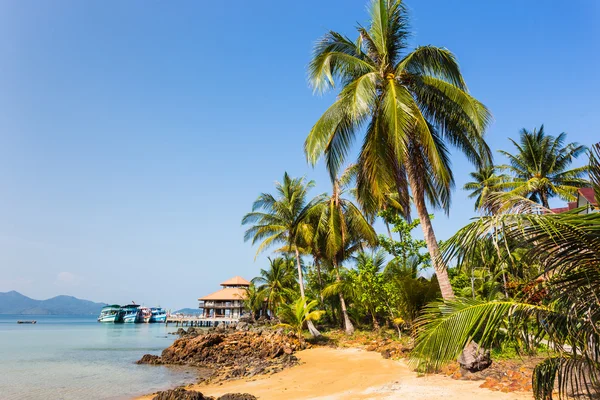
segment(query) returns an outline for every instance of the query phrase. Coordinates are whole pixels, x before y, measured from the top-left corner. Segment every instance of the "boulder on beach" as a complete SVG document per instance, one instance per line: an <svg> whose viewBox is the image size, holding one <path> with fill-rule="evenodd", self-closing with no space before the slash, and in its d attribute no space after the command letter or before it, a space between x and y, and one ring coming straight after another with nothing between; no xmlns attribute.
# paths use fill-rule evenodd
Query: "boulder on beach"
<svg viewBox="0 0 600 400"><path fill-rule="evenodd" d="M462 368L470 372L474 372L481 371L489 367L492 363L490 355L490 351L482 348L475 341L471 341L465 348L457 360L461 367Z"/></svg>
<svg viewBox="0 0 600 400"><path fill-rule="evenodd" d="M184 388L179 388L175 389L158 392L157 395L152 400L214 400L214 397L208 397L204 396L201 392L183 389Z"/></svg>
<svg viewBox="0 0 600 400"><path fill-rule="evenodd" d="M217 398L204 395L200 392L192 390L187 390L183 388L174 389L158 392L152 400L257 400L256 396L246 393L229 393Z"/></svg>

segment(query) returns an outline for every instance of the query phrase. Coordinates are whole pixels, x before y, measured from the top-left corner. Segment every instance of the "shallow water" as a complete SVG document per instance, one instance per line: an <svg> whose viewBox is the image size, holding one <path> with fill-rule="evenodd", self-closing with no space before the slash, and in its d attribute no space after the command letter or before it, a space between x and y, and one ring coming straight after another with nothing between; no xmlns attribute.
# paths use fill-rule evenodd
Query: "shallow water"
<svg viewBox="0 0 600 400"><path fill-rule="evenodd" d="M169 388L177 385L196 381L197 375L193 369L160 366L138 365L134 363L146 353L158 354L172 343L176 336L167 334L175 329L161 324L99 324L94 316L46 316L0 315L0 400L81 399L129 399L135 396ZM19 319L36 319L38 324L16 324Z"/></svg>

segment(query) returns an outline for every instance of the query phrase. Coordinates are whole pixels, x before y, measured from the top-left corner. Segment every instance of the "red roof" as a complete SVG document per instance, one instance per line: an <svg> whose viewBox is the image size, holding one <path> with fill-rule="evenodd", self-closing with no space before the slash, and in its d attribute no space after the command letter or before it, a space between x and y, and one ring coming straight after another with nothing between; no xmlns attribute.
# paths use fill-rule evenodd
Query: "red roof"
<svg viewBox="0 0 600 400"><path fill-rule="evenodd" d="M595 206L597 206L598 205L595 198L595 194L593 188L589 187L591 188L581 188L578 190L579 194L583 197L589 202Z"/></svg>
<svg viewBox="0 0 600 400"><path fill-rule="evenodd" d="M564 212L569 211L570 208L568 207L557 207L559 208L554 208L550 209L550 211L556 214L556 213L560 213Z"/></svg>

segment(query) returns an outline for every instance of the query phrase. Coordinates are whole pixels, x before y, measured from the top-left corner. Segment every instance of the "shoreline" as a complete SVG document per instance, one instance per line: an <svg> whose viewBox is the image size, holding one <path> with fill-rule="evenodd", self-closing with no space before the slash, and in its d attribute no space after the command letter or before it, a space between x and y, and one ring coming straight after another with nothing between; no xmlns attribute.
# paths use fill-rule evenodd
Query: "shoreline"
<svg viewBox="0 0 600 400"><path fill-rule="evenodd" d="M404 399L461 400L478 396L493 400L509 400L532 399L531 393L525 392L504 393L479 387L484 381L465 381L439 375L420 376L411 370L403 360L398 361L384 358L378 353L356 348L339 348L317 347L294 353L300 360L300 365L289 368L275 374L244 379L226 381L214 384L199 383L186 386L186 389L199 391L208 396L220 396L227 393L249 393L263 400L282 400L317 399L326 400L359 399ZM141 400L150 400L156 395L148 394L134 399Z"/></svg>

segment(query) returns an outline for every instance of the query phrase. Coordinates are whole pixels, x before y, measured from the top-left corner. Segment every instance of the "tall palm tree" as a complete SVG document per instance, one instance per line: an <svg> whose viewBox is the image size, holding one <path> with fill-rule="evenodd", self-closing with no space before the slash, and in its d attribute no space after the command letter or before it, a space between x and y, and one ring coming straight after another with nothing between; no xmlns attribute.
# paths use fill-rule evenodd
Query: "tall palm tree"
<svg viewBox="0 0 600 400"><path fill-rule="evenodd" d="M487 108L469 94L454 55L446 49L432 46L418 47L409 53L407 42L409 33L406 9L400 0L372 0L370 8L370 22L368 28L358 26L358 38L354 41L339 33L330 31L317 43L309 67L310 80L315 92L323 92L334 87L336 82L342 86L336 101L329 107L312 128L305 142L305 151L308 161L314 165L323 155L331 177L335 177L343 164L358 132L366 128L362 147L358 156L358 196L361 203L382 208L391 189L398 193L398 201L405 213L409 213L409 186L444 298L453 298L453 293L446 267L438 262L439 248L427 209L426 200L435 208L442 208L448 213L454 180L450 166L447 143L456 147L478 166L490 161L491 154L483 138L483 132L490 118Z"/></svg>
<svg viewBox="0 0 600 400"><path fill-rule="evenodd" d="M582 178L587 172L588 167L569 168L575 158L586 151L586 147L577 143L569 143L565 147L566 133L562 133L556 137L545 134L543 124L539 130L535 129L531 132L523 128L520 132L520 144L509 138L518 151L514 155L506 151L500 150L499 152L508 158L510 164L498 167L512 174L512 179L500 186L510 190L510 194L526 197L541 204L546 208L549 208L549 199L556 196L566 201L571 201L575 200L578 188L589 186L589 182Z"/></svg>
<svg viewBox="0 0 600 400"><path fill-rule="evenodd" d="M460 299L442 304L432 304L420 321L416 345L412 355L415 363L427 369L435 369L444 363L454 359L474 337L483 348L489 346L506 335L505 339L529 347L544 340L555 352L535 366L533 377L533 388L536 399L551 399L557 386L560 397L582 394L591 398L600 395L600 317L599 297L600 289L600 213L579 214L579 210L559 214L547 213L508 213L495 216L485 216L463 228L444 244L444 258L469 259L481 244L497 234L507 238L506 254L512 252L511 244L516 244L519 249L524 249L529 262L538 262L544 269L517 298L487 301ZM600 146L596 146L590 154L590 173L597 202L600 202Z"/></svg>
<svg viewBox="0 0 600 400"><path fill-rule="evenodd" d="M296 282L293 259L285 257L279 257L272 259L269 256L268 260L270 265L268 269L261 269L259 275L252 280L252 283L257 286L259 291L263 294L263 298L267 300L268 306L272 316L276 315L277 310L281 304L285 302L289 297L289 292L295 288Z"/></svg>
<svg viewBox="0 0 600 400"><path fill-rule="evenodd" d="M282 184L276 181L276 196L264 192L253 202L252 211L244 216L242 220L242 225L253 225L245 231L244 241L252 240L252 244L260 243L257 254L276 244L285 244L291 252L295 252L300 293L302 300L306 301L303 275L298 244L302 241L302 237L312 228L306 221L319 203L323 200L324 196L318 196L307 202L308 191L315 185L314 181L306 182L304 178L292 178L285 172ZM317 336L320 334L310 320L307 325L313 336Z"/></svg>
<svg viewBox="0 0 600 400"><path fill-rule="evenodd" d="M506 175L497 175L495 166L486 165L474 172L470 172L470 176L473 180L467 183L463 186L463 190L470 191L469 198L471 199L475 198L474 211L494 211L488 209L490 205L488 201L491 193L498 191L498 185L506 180Z"/></svg>
<svg viewBox="0 0 600 400"><path fill-rule="evenodd" d="M329 199L323 200L321 212L316 231L315 240L322 249L321 253L331 262L335 273L337 282L341 282L340 268L343 262L351 257L354 252L360 250L365 244L372 246L377 243L377 236L374 229L358 207L349 199L344 196L351 181L349 174L352 170L347 170L345 174L332 180L333 187L332 194ZM354 327L349 317L343 291L338 291L346 333L351 335L354 331Z"/></svg>

